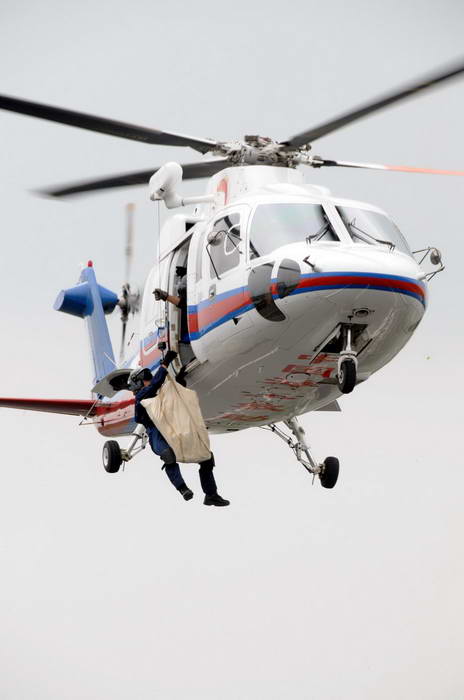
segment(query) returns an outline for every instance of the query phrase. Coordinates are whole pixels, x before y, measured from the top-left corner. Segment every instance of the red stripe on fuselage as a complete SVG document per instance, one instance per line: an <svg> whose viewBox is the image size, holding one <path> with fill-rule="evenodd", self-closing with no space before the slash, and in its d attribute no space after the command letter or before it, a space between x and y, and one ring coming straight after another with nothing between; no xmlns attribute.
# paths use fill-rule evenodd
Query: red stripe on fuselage
<svg viewBox="0 0 464 700"><path fill-rule="evenodd" d="M207 326L221 318L231 313L239 310L251 302L250 294L242 290L238 293L230 296L220 301L215 302L197 311L195 322L191 324L193 333L196 321L197 331L199 327Z"/></svg>
<svg viewBox="0 0 464 700"><path fill-rule="evenodd" d="M397 279L391 279L387 277L366 275L335 274L332 275L302 278L296 288L301 290L314 288L333 287L343 288L355 285L359 287L372 287L388 289L398 292L404 291L413 293L425 300L425 291L421 285L412 281ZM190 333L197 333L231 313L236 312L253 303L249 291L245 289L220 301L211 300L209 304L190 314L188 319ZM278 282L273 282L270 286L270 292L273 296L278 297Z"/></svg>
<svg viewBox="0 0 464 700"><path fill-rule="evenodd" d="M158 344L161 342L167 342L167 335L165 332L163 336L157 337L153 341L148 347L144 348L143 346L143 342L141 343L139 359L139 366L146 367L154 364L158 360L160 360L162 356L162 352L158 348Z"/></svg>
<svg viewBox="0 0 464 700"><path fill-rule="evenodd" d="M353 275L335 275L333 276L325 276L321 278L313 278L311 277L302 279L298 285L297 289L325 286L339 286L341 287L351 285L374 286L388 288L395 290L404 290L412 292L419 295L423 298L426 296L423 288L415 282L398 279L391 279L384 277L378 277L366 275L359 276Z"/></svg>
<svg viewBox="0 0 464 700"><path fill-rule="evenodd" d="M192 313L189 313L188 318L188 329L190 334L192 334L198 332L199 325L198 324L198 314L196 311Z"/></svg>

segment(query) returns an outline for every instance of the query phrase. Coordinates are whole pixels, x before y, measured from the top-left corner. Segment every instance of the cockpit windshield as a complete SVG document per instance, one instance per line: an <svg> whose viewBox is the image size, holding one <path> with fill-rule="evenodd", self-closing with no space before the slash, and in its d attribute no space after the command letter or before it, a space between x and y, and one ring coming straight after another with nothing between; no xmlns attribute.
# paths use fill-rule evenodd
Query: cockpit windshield
<svg viewBox="0 0 464 700"><path fill-rule="evenodd" d="M393 221L383 214L377 212L349 207L337 207L338 211L354 243L360 244L381 245L385 246L391 250L396 249L411 256L411 252L405 239L398 228Z"/></svg>
<svg viewBox="0 0 464 700"><path fill-rule="evenodd" d="M320 241L339 241L321 205L306 203L274 203L259 205L256 210L252 219L250 233L250 252L252 258L263 256L272 253L276 248L291 243L307 241L309 243Z"/></svg>

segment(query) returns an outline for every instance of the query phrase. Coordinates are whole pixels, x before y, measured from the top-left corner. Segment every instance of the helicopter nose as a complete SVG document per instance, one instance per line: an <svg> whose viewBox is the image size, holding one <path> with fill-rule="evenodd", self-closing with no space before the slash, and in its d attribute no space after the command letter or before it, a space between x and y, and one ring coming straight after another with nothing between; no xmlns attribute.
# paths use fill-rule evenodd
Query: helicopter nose
<svg viewBox="0 0 464 700"><path fill-rule="evenodd" d="M420 281L422 270L412 256L376 246L349 245L351 246L340 246L335 250L331 251L328 247L314 249L304 256L302 261L306 266L306 272L310 268L313 273L327 273L339 271L364 274L394 275Z"/></svg>
<svg viewBox="0 0 464 700"><path fill-rule="evenodd" d="M286 315L297 316L301 313L307 313L309 300L312 305L322 298L336 305L340 314L349 315L353 309L361 309L378 306L380 302L385 309L403 302L419 302L425 309L426 297L426 287L421 280L422 270L413 258L403 253L364 246L351 245L334 248L324 247L300 250L286 251L286 255L276 262L273 278L272 295L278 308Z"/></svg>

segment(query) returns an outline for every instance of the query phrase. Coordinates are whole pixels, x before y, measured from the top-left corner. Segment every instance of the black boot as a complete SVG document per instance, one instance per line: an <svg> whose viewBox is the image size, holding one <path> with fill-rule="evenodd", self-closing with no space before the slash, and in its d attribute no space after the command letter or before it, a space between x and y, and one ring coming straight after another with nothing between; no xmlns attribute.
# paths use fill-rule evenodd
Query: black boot
<svg viewBox="0 0 464 700"><path fill-rule="evenodd" d="M215 506L226 506L230 505L230 501L223 499L219 494L216 493L212 494L205 494L204 504L210 506L210 505Z"/></svg>
<svg viewBox="0 0 464 700"><path fill-rule="evenodd" d="M179 488L178 490L183 497L186 501L190 500L194 497L193 491L186 486Z"/></svg>

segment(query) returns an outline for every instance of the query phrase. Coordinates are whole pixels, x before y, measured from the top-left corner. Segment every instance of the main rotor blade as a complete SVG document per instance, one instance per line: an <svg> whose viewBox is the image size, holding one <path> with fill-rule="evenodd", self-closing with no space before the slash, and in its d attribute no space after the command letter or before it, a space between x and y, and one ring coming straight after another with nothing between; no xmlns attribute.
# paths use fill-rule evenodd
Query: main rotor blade
<svg viewBox="0 0 464 700"><path fill-rule="evenodd" d="M208 139L202 139L140 126L52 106L42 104L0 94L0 109L6 110L97 132L132 140L153 144L190 147L203 153L210 151L217 145L216 141Z"/></svg>
<svg viewBox="0 0 464 700"><path fill-rule="evenodd" d="M378 111L394 103L410 97L431 88L440 83L458 76L464 72L464 62L456 65L448 67L445 71L441 71L419 79L400 89L387 94L347 112L338 117L323 123L306 131L297 134L284 143L285 146L300 147L339 129L374 112Z"/></svg>
<svg viewBox="0 0 464 700"><path fill-rule="evenodd" d="M314 159L314 167L343 167L363 169L390 171L427 174L459 176L464 176L464 171L459 171L436 169L412 167L410 166L399 166L370 163L364 163L348 161L330 160L324 159L317 156Z"/></svg>
<svg viewBox="0 0 464 700"><path fill-rule="evenodd" d="M101 179L85 181L58 188L53 188L46 190L39 191L40 194L56 197L64 197L77 194L102 190L120 187L147 184L152 175L159 170L159 167L147 170L106 177ZM190 164L182 165L183 171L183 179L194 179L212 176L222 169L231 165L229 161L225 159L208 160Z"/></svg>

